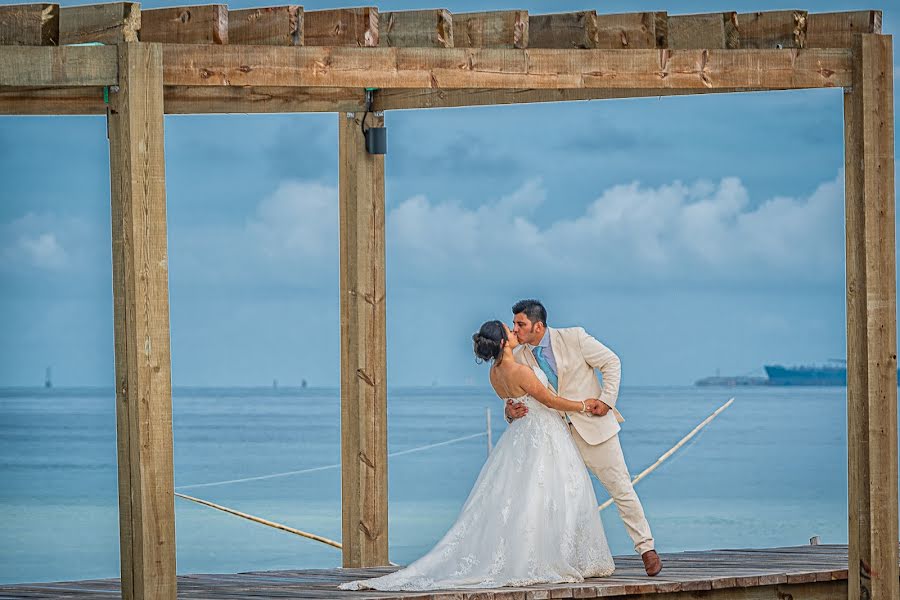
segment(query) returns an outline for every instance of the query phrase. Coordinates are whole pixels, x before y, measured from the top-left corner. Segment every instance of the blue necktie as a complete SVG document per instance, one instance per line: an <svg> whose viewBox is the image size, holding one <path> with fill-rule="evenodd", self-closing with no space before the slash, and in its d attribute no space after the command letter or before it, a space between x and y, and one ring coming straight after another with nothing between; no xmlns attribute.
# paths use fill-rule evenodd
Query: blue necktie
<svg viewBox="0 0 900 600"><path fill-rule="evenodd" d="M540 346L535 346L533 350L534 356L540 368L546 375L550 383L555 390L558 390L558 377L553 371L549 362L543 355L543 348Z"/></svg>

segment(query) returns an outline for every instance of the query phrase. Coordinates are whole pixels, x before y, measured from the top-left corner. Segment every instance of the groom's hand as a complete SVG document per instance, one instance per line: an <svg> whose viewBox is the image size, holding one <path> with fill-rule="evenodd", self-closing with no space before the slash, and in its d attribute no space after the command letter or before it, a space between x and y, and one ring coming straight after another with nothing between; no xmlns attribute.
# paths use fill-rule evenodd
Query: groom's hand
<svg viewBox="0 0 900 600"><path fill-rule="evenodd" d="M605 416L610 410L610 406L606 404L598 399L591 399L594 405L591 409L591 413L597 416Z"/></svg>
<svg viewBox="0 0 900 600"><path fill-rule="evenodd" d="M527 406L523 403L515 403L511 400L506 400L505 409L505 414L508 421L510 422L514 420L525 416L528 411Z"/></svg>

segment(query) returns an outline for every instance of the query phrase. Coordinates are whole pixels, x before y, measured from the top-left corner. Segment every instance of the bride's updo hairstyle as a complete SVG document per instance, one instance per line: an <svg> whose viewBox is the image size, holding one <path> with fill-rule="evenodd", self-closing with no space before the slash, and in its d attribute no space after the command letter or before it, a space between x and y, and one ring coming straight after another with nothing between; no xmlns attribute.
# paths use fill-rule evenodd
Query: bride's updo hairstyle
<svg viewBox="0 0 900 600"><path fill-rule="evenodd" d="M507 343L507 337L501 321L497 320L492 320L484 323L478 332L473 335L474 352L477 358L486 361L496 360L501 356L504 345Z"/></svg>

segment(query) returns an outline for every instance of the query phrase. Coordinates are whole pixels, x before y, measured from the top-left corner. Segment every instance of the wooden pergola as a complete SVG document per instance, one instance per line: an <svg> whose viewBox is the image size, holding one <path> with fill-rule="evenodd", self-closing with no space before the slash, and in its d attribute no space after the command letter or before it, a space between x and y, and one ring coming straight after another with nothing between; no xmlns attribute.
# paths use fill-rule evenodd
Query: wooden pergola
<svg viewBox="0 0 900 600"><path fill-rule="evenodd" d="M225 4L141 10L139 3L115 3L67 7L51 4L0 5L0 115L107 115L110 158L122 596L126 598L175 598L176 590L172 420L163 114L337 112L339 118L341 369L343 563L347 568L388 564L384 192L384 156L366 154L361 128L367 88L377 90L366 126L383 126L385 110L712 93L840 87L844 89L849 472L849 598L900 598L898 557L897 357L895 277L895 221L892 38L881 34L881 11L814 14L799 10L740 14L733 12L675 16L662 12L620 14L574 13L533 16L522 10L451 15L446 9L380 13L375 7L306 11L297 5L229 11ZM712 590L708 598L741 598L732 590Z"/></svg>

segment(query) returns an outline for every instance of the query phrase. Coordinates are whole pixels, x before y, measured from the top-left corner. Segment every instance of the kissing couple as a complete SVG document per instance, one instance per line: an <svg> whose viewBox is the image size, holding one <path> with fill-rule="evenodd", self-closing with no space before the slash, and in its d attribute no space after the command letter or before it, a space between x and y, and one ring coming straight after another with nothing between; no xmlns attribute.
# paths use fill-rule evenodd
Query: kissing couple
<svg viewBox="0 0 900 600"><path fill-rule="evenodd" d="M547 325L547 309L537 300L523 300L512 306L513 329L499 320L486 321L473 336L475 357L491 364L489 378L497 396L505 400L505 413L509 426L486 461L454 525L429 552L405 568L384 576L340 584L343 590L373 589L386 591L479 588L577 582L586 578L611 576L615 568L598 510L598 503L585 465L594 473L611 496L649 576L657 575L662 567L643 508L631 482L618 438L622 415L615 409L621 373L620 361L616 354L579 327L555 329ZM602 386L594 371L602 375Z"/></svg>

